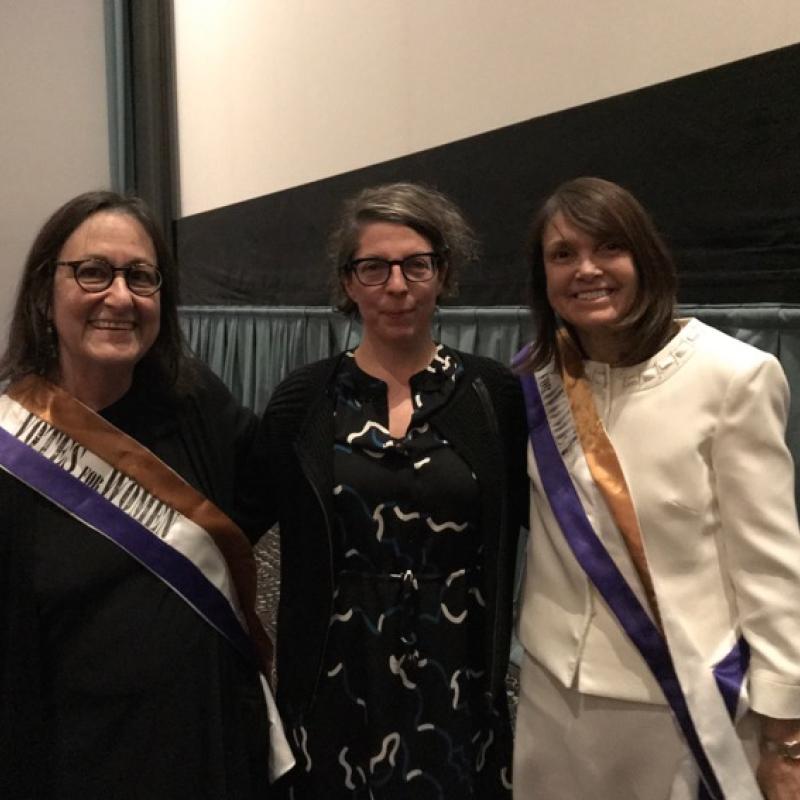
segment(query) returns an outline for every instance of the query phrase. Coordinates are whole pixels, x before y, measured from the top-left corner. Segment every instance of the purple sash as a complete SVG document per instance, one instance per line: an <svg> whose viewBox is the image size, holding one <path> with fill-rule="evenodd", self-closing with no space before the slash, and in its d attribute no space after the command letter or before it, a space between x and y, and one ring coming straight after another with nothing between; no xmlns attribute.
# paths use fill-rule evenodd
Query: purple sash
<svg viewBox="0 0 800 800"><path fill-rule="evenodd" d="M153 534L141 524L103 496L0 427L0 466L73 516L115 543L169 586L232 644L246 659L259 666L254 647L242 624L234 613L229 602L190 560Z"/></svg>
<svg viewBox="0 0 800 800"><path fill-rule="evenodd" d="M662 690L696 763L701 777L700 800L726 800L696 729L666 641L641 604L594 530L584 510L550 429L538 385L533 374L520 375L525 398L531 443L542 483L554 515L570 548L580 565L617 618L630 640L641 654ZM747 644L742 641L713 671L729 712L733 718L748 659Z"/></svg>

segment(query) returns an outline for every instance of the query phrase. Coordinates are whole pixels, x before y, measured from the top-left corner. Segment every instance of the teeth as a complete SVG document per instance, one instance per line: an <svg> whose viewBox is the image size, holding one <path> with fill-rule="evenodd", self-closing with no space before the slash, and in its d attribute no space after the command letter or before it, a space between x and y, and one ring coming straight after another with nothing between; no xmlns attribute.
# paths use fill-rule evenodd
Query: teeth
<svg viewBox="0 0 800 800"><path fill-rule="evenodd" d="M95 320L91 322L95 328L114 330L131 330L134 326L132 322L120 321Z"/></svg>
<svg viewBox="0 0 800 800"><path fill-rule="evenodd" d="M596 299L607 296L612 292L608 289L599 289L599 290L580 292L576 294L576 297L581 300L591 300Z"/></svg>

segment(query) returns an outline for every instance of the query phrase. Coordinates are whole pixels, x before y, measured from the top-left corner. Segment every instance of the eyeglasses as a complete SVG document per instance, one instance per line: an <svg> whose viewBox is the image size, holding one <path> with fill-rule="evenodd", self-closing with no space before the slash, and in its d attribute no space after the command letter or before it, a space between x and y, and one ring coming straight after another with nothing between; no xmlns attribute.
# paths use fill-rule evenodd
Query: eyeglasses
<svg viewBox="0 0 800 800"><path fill-rule="evenodd" d="M80 288L89 293L99 293L109 288L118 272L123 273L126 285L133 294L144 297L151 296L158 291L162 283L162 275L156 267L144 262L135 262L122 267L116 267L104 259L95 257L87 259L70 261L57 261L56 264L71 267L74 277Z"/></svg>
<svg viewBox="0 0 800 800"><path fill-rule="evenodd" d="M439 255L433 252L412 254L402 259L393 260L371 257L352 260L345 266L345 270L354 273L357 279L362 285L375 286L384 284L388 281L394 265L399 265L405 280L409 282L423 282L431 280L436 274L438 267Z"/></svg>

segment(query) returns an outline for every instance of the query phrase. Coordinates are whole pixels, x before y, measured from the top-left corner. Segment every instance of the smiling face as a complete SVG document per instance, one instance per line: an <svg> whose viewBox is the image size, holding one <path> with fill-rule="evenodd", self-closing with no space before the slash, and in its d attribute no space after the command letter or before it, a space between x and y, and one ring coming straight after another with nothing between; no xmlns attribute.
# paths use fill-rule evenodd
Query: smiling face
<svg viewBox="0 0 800 800"><path fill-rule="evenodd" d="M352 273L346 273L343 279L343 287L348 296L358 307L363 326L363 340L374 344L407 347L427 346L430 342L430 327L438 296L442 289L444 274L440 269L431 280L423 282L407 282L398 264L394 265L386 283L376 286L363 286ZM376 257L392 261L403 259L412 254L432 252L433 248L429 240L408 226L387 222L371 222L363 225L354 259Z"/></svg>
<svg viewBox="0 0 800 800"><path fill-rule="evenodd" d="M542 250L547 288L547 297L554 311L575 329L584 349L592 359L614 361L613 344L618 337L617 325L632 308L638 289L638 275L631 253L621 244L612 240L599 240L570 223L562 213L558 211L545 227L542 237Z"/></svg>
<svg viewBox="0 0 800 800"><path fill-rule="evenodd" d="M148 297L137 296L128 290L122 273L116 273L111 286L98 293L85 292L77 283L71 266L60 265L55 268L50 314L58 339L60 385L77 395L104 383L128 387L132 380L134 367L156 341L160 326L160 292ZM100 211L89 217L72 232L59 253L58 261L75 261L99 256L118 268L134 262L146 262L157 267L156 254L152 242L141 224L131 216L115 211Z"/></svg>

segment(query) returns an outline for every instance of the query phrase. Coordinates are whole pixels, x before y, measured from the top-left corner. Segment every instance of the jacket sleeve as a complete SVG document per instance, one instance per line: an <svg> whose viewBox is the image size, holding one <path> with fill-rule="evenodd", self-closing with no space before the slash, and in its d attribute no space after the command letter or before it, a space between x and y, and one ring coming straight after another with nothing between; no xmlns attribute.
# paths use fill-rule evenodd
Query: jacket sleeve
<svg viewBox="0 0 800 800"><path fill-rule="evenodd" d="M19 519L26 519L25 497L33 497L33 490L18 487L16 479L3 472L0 476L0 796L6 800L33 800L49 796L49 755L47 751L48 731L45 724L43 663L32 568L34 538Z"/></svg>
<svg viewBox="0 0 800 800"><path fill-rule="evenodd" d="M727 388L713 445L712 458L722 533L722 545L733 585L743 633L751 648L750 679L751 706L757 712L777 718L800 718L800 541L794 497L793 463L784 438L789 405L788 387L779 363L772 357L760 357L739 369Z"/></svg>
<svg viewBox="0 0 800 800"><path fill-rule="evenodd" d="M527 472L527 459L528 429L522 389L519 379L512 375L507 391L508 396L506 413L508 417L504 424L506 429L506 444L508 456L510 503L512 518L516 520L519 526L527 529L529 525L530 484Z"/></svg>
<svg viewBox="0 0 800 800"><path fill-rule="evenodd" d="M203 472L207 491L211 499L240 526L253 543L269 529L273 515L273 498L264 466L265 456L258 434L258 419L254 412L237 401L219 378L204 365L196 365L198 379L191 398L192 413L181 420L184 437L197 469Z"/></svg>

